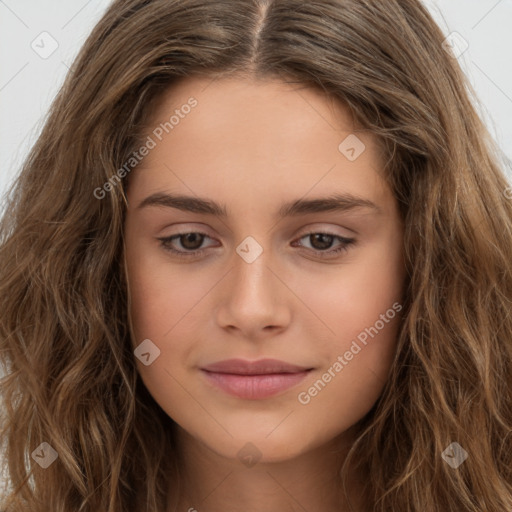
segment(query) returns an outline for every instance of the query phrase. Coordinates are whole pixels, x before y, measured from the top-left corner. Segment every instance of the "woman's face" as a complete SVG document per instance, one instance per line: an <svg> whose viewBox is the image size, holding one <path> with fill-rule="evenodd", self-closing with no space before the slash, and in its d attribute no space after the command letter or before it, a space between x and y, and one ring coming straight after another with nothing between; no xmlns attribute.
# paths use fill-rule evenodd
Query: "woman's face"
<svg viewBox="0 0 512 512"><path fill-rule="evenodd" d="M125 233L127 274L131 300L130 310L137 367L148 390L165 412L190 436L223 457L269 461L286 460L329 442L349 429L369 411L383 389L394 353L405 272L402 249L403 227L393 194L382 176L382 159L373 134L355 131L347 109L315 90L274 81L256 83L235 78L216 80L189 77L174 85L157 107L140 162L130 177ZM280 361L249 365L267 359Z"/></svg>

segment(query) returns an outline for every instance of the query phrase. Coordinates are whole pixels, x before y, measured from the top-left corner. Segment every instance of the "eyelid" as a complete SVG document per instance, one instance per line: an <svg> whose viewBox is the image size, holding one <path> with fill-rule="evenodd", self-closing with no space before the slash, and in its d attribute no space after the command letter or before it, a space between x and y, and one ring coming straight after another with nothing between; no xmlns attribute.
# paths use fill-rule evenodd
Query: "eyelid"
<svg viewBox="0 0 512 512"><path fill-rule="evenodd" d="M346 239L351 238L342 234L336 233L328 228L316 227L311 227L313 228L308 228L304 231L299 231L300 235L297 235L297 238L301 238L307 235L320 233L333 236L335 237L346 238Z"/></svg>

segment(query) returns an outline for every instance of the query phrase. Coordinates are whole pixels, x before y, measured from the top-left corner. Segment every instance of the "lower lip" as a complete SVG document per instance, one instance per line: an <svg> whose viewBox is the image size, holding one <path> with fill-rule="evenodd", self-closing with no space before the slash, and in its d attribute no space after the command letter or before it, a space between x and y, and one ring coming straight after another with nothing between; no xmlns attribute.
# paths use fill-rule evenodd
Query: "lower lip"
<svg viewBox="0 0 512 512"><path fill-rule="evenodd" d="M294 386L303 380L310 372L310 370L294 373L284 373L260 375L246 375L219 373L202 370L208 381L228 394L244 399L255 400L267 398L282 392Z"/></svg>

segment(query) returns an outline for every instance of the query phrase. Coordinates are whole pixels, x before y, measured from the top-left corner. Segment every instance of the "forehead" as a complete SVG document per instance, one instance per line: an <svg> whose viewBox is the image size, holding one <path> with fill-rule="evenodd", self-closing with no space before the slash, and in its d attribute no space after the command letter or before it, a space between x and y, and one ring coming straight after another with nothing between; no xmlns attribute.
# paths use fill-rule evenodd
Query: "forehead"
<svg viewBox="0 0 512 512"><path fill-rule="evenodd" d="M357 124L350 110L343 102L319 89L304 84L268 79L252 80L238 77L216 78L195 76L180 79L158 97L152 109L148 129L158 126L160 122L169 121L174 112L180 118L173 120L173 130L188 117L195 120L196 129L200 125L207 131L215 132L227 126L233 128L242 126L245 134L258 134L251 140L258 141L266 135L257 130L262 123L266 125L269 135L275 135L291 127L295 135L318 127L349 133L360 131L365 132ZM191 109L187 107L193 100L196 105Z"/></svg>
<svg viewBox="0 0 512 512"><path fill-rule="evenodd" d="M290 84L275 80L255 81L238 78L218 79L199 77L189 77L174 84L155 103L145 134L154 141L153 147L133 172L131 191L138 196L165 189L203 196L224 196L232 190L231 199L236 194L255 200L259 197L269 199L273 190L293 192L294 197L302 196L315 187L315 193L323 193L343 188L343 192L360 195L363 190L377 202L384 192L385 184L382 178L382 151L375 136L357 126L348 108L341 102L319 90L299 84ZM347 146L355 147L357 159L347 158Z"/></svg>

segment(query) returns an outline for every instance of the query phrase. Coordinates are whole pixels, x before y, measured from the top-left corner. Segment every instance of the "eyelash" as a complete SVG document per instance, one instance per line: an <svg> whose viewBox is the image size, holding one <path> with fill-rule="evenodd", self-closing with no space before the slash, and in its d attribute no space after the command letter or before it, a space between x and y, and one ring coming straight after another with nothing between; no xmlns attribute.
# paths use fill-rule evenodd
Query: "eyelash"
<svg viewBox="0 0 512 512"><path fill-rule="evenodd" d="M331 236L340 241L341 245L336 249L334 249L323 251L312 249L308 249L309 251L313 251L322 258L335 256L344 251L348 251L349 247L355 245L356 240L352 238L347 238L327 232L320 231L311 231L303 234L298 240L316 234ZM185 232L176 234L169 237L157 238L161 242L161 246L167 251L180 258L191 258L203 255L206 249L200 249L193 251L180 251L173 248L168 245L175 239L178 239L182 236L190 234L194 234L203 236L210 238L206 233L195 231L193 232Z"/></svg>

